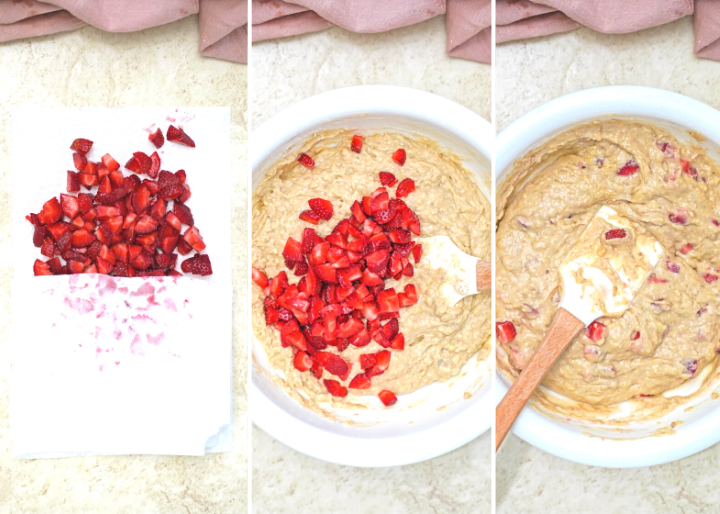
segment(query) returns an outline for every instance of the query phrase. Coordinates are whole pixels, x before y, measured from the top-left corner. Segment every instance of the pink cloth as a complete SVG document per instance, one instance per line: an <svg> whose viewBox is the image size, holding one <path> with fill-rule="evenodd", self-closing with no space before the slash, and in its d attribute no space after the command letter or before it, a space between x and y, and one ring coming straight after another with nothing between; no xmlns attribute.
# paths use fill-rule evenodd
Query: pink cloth
<svg viewBox="0 0 720 514"><path fill-rule="evenodd" d="M696 0L695 7L694 28L695 26L695 43L694 48L695 54L701 57L720 60L720 3L716 0Z"/></svg>
<svg viewBox="0 0 720 514"><path fill-rule="evenodd" d="M158 2L150 0L51 0L45 3L34 0L0 0L0 42L73 30L89 24L107 32L132 32L176 21L192 14L200 13L200 52L204 55L239 62L247 62L247 0L163 0Z"/></svg>
<svg viewBox="0 0 720 514"><path fill-rule="evenodd" d="M279 38L323 30L336 25L353 32L362 33L377 33L415 24L447 12L447 38L446 51L452 56L489 63L491 54L490 24L491 12L491 0L367 0L361 3L355 0L253 0L253 42Z"/></svg>

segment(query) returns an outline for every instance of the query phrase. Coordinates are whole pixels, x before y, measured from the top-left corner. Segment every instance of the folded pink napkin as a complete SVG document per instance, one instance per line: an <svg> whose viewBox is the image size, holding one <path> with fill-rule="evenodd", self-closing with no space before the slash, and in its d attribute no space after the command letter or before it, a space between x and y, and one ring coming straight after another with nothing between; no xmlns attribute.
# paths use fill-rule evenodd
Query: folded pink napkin
<svg viewBox="0 0 720 514"><path fill-rule="evenodd" d="M323 30L336 25L353 32L362 33L377 33L415 24L447 12L447 52L452 56L489 63L491 53L490 34L491 0L367 0L361 4L355 0L253 0L253 42L257 42Z"/></svg>
<svg viewBox="0 0 720 514"><path fill-rule="evenodd" d="M720 3L716 0L696 0L695 7L694 25L695 29L695 43L694 48L695 54L699 56L716 60L720 60Z"/></svg>
<svg viewBox="0 0 720 514"><path fill-rule="evenodd" d="M240 62L247 62L247 0L165 0L158 2L143 0L98 0L91 2L84 0L51 0L44 2L33 0L0 0L0 42L73 30L88 24L108 32L131 32L169 23L200 12L200 50L203 55Z"/></svg>

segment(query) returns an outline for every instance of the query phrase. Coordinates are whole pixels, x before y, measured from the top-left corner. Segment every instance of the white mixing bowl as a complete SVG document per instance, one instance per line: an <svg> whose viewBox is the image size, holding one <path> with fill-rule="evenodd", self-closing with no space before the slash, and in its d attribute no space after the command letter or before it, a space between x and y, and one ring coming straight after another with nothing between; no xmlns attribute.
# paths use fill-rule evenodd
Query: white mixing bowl
<svg viewBox="0 0 720 514"><path fill-rule="evenodd" d="M626 427L623 432L596 425L580 423L545 415L530 407L525 408L514 425L513 432L527 442L549 453L575 462L606 467L629 467L646 466L670 462L696 453L720 441L720 402L711 398L711 391L692 403L694 409L685 413L686 405L658 420L647 423L636 423ZM578 124L598 119L623 118L645 121L670 130L679 140L690 141L689 129L708 138L703 144L708 150L710 155L720 162L720 112L702 103L678 94L652 88L620 86L586 90L558 98L533 110L516 121L498 136L496 159L496 181L499 187L517 159L552 137ZM498 402L507 391L510 382L498 371L496 378L496 398ZM664 428L667 434L659 437L651 436ZM694 379L695 384L686 384L688 390L698 385ZM714 391L720 391L716 383Z"/></svg>
<svg viewBox="0 0 720 514"><path fill-rule="evenodd" d="M429 459L453 450L477 437L489 428L493 414L491 367L491 359L472 359L458 376L444 383L431 384L411 394L401 396L397 405L390 409L380 407L372 408L363 416L367 426L359 427L328 420L300 406L269 378L266 359L261 344L253 337L253 370L249 396L253 422L275 438L298 451L323 460L346 465L373 467L402 465ZM335 90L304 100L280 112L251 134L252 190L256 188L268 166L290 152L294 152L309 135L324 129L345 128L365 134L389 131L430 137L462 158L467 168L477 175L483 195L491 199L491 159L494 134L491 125L474 113L446 99L424 92L407 88L383 86L363 86ZM469 399L462 398L465 390L477 390Z"/></svg>

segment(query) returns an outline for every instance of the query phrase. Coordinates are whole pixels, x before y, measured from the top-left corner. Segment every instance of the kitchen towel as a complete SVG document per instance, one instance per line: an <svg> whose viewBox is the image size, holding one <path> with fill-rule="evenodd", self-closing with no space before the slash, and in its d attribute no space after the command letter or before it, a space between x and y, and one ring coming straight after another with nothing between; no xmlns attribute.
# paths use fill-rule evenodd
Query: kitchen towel
<svg viewBox="0 0 720 514"><path fill-rule="evenodd" d="M247 62L247 0L164 0L160 2L148 2L144 0L98 0L91 2L84 0L52 0L45 2L34 0L0 0L0 42L73 30L88 25L110 32L133 32L176 21L189 15L199 13L200 38L199 50L202 55L238 62Z"/></svg>
<svg viewBox="0 0 720 514"><path fill-rule="evenodd" d="M496 9L496 43L500 43L570 31L582 26L604 33L616 34L633 32L665 24L694 13L695 42L694 51L697 56L720 60L720 3L716 0L671 0L637 0L633 2L620 0L497 0Z"/></svg>
<svg viewBox="0 0 720 514"><path fill-rule="evenodd" d="M230 451L232 444L232 304L230 226L230 108L34 109L13 109L11 125L13 185L13 254L14 276L12 281L10 431L15 457L30 458L114 454L159 454L202 455L207 452ZM95 161L108 152L119 162L125 162L136 150L151 154L155 149L146 136L160 126L164 133L169 124L180 125L196 141L195 149L168 142L158 151L164 170L185 169L192 195L187 202L211 258L214 274L204 277L121 278L95 274L33 277L32 264L38 258L45 260L32 242L33 227L24 217L41 209L44 202L66 190L66 169L73 169L71 143L78 136L95 141L88 158ZM37 126L50 128L41 143L37 139ZM32 173L28 173L27 160L33 161ZM35 159L40 144L43 158Z"/></svg>
<svg viewBox="0 0 720 514"><path fill-rule="evenodd" d="M446 25L447 32L446 51L451 56L489 63L491 54L491 0L398 0L391 2L384 0L368 0L358 9L359 2L351 0L252 0L253 15L253 42L257 42L323 30L336 25L356 33L378 33L416 24L447 12Z"/></svg>

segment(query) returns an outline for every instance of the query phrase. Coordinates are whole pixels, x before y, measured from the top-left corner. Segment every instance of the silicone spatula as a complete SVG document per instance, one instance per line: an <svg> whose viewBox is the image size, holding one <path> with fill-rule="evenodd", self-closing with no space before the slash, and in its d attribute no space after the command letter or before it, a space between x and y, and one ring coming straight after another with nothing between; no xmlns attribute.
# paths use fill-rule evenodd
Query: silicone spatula
<svg viewBox="0 0 720 514"><path fill-rule="evenodd" d="M643 285L663 253L663 249L657 240L640 226L621 216L610 207L603 206L588 225L577 243L562 262L559 269L563 282L563 298L548 331L525 368L496 408L496 450L498 449L523 408L548 371L578 333L598 318L621 316Z"/></svg>
<svg viewBox="0 0 720 514"><path fill-rule="evenodd" d="M487 291L491 289L491 264L464 252L457 247L447 235L416 238L414 242L422 244L422 259L430 266L444 271L443 279L438 292L442 296L447 298L452 307L464 297L477 294L482 291Z"/></svg>

